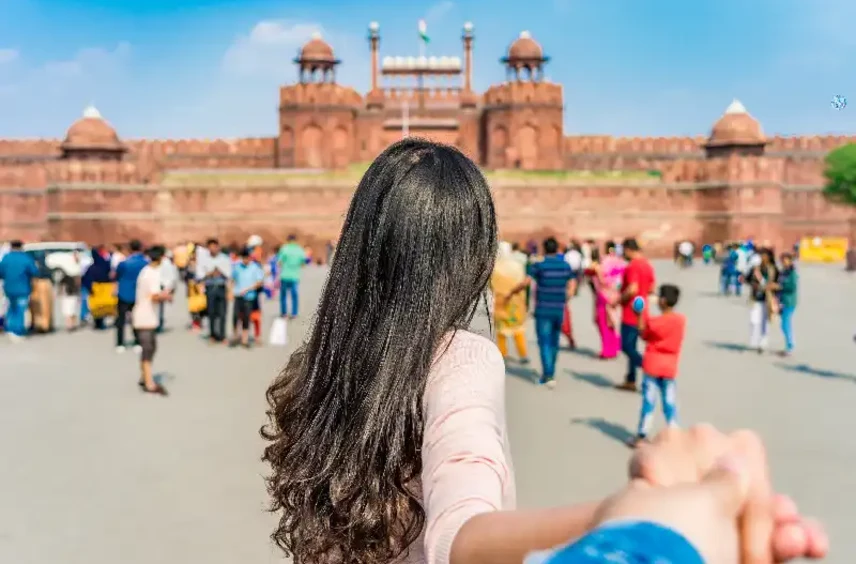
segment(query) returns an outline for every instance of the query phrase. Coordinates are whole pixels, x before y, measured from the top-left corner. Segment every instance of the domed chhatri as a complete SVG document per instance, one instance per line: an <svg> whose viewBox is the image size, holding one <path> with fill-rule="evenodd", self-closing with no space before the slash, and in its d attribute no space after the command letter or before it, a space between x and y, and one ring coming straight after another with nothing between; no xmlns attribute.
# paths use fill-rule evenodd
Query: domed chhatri
<svg viewBox="0 0 856 564"><path fill-rule="evenodd" d="M82 157L91 156L113 158L119 157L127 151L127 147L121 142L115 129L105 120L94 106L88 106L84 111L82 117L71 125L61 146L64 157Z"/></svg>
<svg viewBox="0 0 856 564"><path fill-rule="evenodd" d="M510 45L506 59L506 62L534 62L538 61L543 62L545 59L541 45L533 39L528 31L523 31L515 41Z"/></svg>
<svg viewBox="0 0 856 564"><path fill-rule="evenodd" d="M312 77L320 77L322 83L335 83L335 69L341 62L335 58L333 49L322 37L320 33L316 31L311 38L300 50L298 56L294 61L298 65L301 84L315 79Z"/></svg>
<svg viewBox="0 0 856 564"><path fill-rule="evenodd" d="M765 145L767 141L760 124L754 117L750 115L742 103L735 99L728 107L722 117L714 124L706 146L711 147L742 146L752 146Z"/></svg>
<svg viewBox="0 0 856 564"><path fill-rule="evenodd" d="M510 46L506 55L500 61L505 64L509 80L519 81L528 80L540 82L544 79L544 66L550 59L544 55L541 45L533 39L528 31L522 31L519 36Z"/></svg>
<svg viewBox="0 0 856 564"><path fill-rule="evenodd" d="M311 63L322 63L335 64L339 62L335 59L333 48L322 38L320 33L316 32L308 42L303 45L298 58L296 62Z"/></svg>

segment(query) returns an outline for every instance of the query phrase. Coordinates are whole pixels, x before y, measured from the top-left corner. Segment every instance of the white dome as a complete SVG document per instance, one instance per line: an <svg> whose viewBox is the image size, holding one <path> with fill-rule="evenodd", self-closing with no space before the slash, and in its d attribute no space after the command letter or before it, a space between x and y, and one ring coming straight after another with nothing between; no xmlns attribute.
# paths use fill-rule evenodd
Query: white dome
<svg viewBox="0 0 856 564"><path fill-rule="evenodd" d="M400 67L404 66L406 62L405 58L401 56L396 56L394 60L394 62L395 66Z"/></svg>
<svg viewBox="0 0 856 564"><path fill-rule="evenodd" d="M405 61L406 66L411 67L415 66L416 62L416 58L411 56L406 58L406 63Z"/></svg>
<svg viewBox="0 0 856 564"><path fill-rule="evenodd" d="M436 56L432 56L428 58L428 66L431 67L437 67L438 65L438 59Z"/></svg>
<svg viewBox="0 0 856 564"><path fill-rule="evenodd" d="M454 68L458 68L461 67L461 60L459 57L455 56L450 58L450 66Z"/></svg>
<svg viewBox="0 0 856 564"><path fill-rule="evenodd" d="M387 67L391 67L395 66L395 60L394 58L390 56L385 56L387 57L384 57L382 62L382 66Z"/></svg>
<svg viewBox="0 0 856 564"><path fill-rule="evenodd" d="M102 116L97 108L93 105L89 105L84 109L83 114L83 118L98 119L102 119Z"/></svg>
<svg viewBox="0 0 856 564"><path fill-rule="evenodd" d="M428 59L424 56L419 56L417 60L417 65L420 67L426 67L428 64Z"/></svg>

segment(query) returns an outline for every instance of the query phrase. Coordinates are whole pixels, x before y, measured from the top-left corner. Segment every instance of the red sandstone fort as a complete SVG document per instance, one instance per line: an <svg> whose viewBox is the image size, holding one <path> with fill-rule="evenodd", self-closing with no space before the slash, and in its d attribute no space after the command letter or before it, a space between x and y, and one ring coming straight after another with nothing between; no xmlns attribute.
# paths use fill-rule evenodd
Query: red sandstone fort
<svg viewBox="0 0 856 564"><path fill-rule="evenodd" d="M543 78L548 58L539 44L525 31L512 42L502 60L508 79L480 94L472 88L474 35L471 23L462 28L462 56L424 57L382 56L379 25L369 25L371 89L364 95L335 81L338 61L331 46L318 35L305 44L295 60L301 81L280 88L278 135L270 138L158 140L124 140L94 108L87 108L62 139L0 140L0 239L118 241L134 237L168 244L215 235L225 241L240 240L255 232L272 243L293 232L316 247L336 238L361 168L385 147L405 135L421 136L456 145L483 166L494 190L503 238L522 241L549 233L580 238L638 236L653 252L666 252L677 239L688 238L699 243L751 237L784 246L803 236L850 236L852 211L823 199L823 158L830 149L856 141L856 137L765 137L760 124L735 100L713 124L709 137L629 138L566 135L563 128L563 88Z"/></svg>

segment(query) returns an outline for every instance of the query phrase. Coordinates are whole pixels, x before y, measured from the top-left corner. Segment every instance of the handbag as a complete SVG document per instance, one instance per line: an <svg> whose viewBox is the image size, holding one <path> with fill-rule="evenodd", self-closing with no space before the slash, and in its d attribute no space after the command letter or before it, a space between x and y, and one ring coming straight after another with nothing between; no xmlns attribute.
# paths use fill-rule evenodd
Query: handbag
<svg viewBox="0 0 856 564"><path fill-rule="evenodd" d="M269 344L272 346L277 346L282 347L287 346L288 341L287 332L287 322L285 318L281 317L276 317L272 323L269 335Z"/></svg>
<svg viewBox="0 0 856 564"><path fill-rule="evenodd" d="M207 309L207 296L201 292L197 284L190 284L188 291L189 292L188 299L188 311L191 313L199 313Z"/></svg>

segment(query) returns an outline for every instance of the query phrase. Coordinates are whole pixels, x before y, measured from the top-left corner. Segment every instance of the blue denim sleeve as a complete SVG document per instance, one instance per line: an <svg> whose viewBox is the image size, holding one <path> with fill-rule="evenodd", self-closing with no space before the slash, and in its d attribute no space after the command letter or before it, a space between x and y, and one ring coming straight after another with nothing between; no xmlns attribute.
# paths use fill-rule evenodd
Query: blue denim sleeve
<svg viewBox="0 0 856 564"><path fill-rule="evenodd" d="M624 521L605 525L593 530L570 545L552 550L533 554L527 558L524 564L705 564L699 552L687 539L677 532L667 527L653 523L638 521Z"/></svg>

